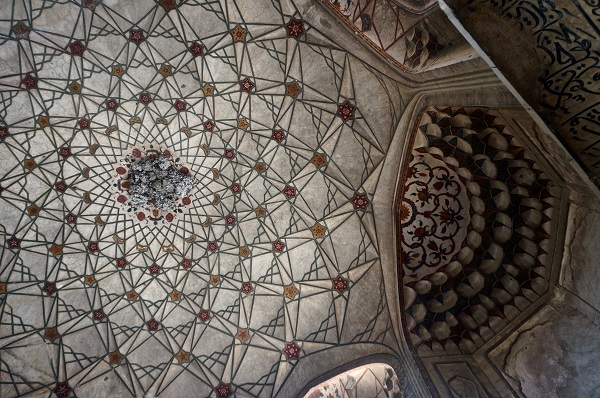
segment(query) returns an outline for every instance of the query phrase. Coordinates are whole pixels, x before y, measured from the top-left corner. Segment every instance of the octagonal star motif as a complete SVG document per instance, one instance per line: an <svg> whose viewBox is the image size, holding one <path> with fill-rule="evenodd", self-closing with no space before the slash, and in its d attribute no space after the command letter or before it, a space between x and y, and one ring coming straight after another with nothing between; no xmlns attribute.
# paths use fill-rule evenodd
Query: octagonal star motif
<svg viewBox="0 0 600 398"><path fill-rule="evenodd" d="M348 99L343 104L339 104L338 106L337 115L342 118L343 122L344 121L355 118L354 117L355 112L355 108Z"/></svg>
<svg viewBox="0 0 600 398"><path fill-rule="evenodd" d="M217 386L215 387L215 391L217 395L218 398L227 398L231 396L232 392L230 384L227 384L222 382Z"/></svg>
<svg viewBox="0 0 600 398"><path fill-rule="evenodd" d="M291 343L286 343L285 349L283 350L288 360L297 359L298 359L301 350L299 346L298 346L296 342L289 342Z"/></svg>
<svg viewBox="0 0 600 398"><path fill-rule="evenodd" d="M254 84L249 78L243 79L240 83L241 90L247 92L251 92L253 89L255 85Z"/></svg>
<svg viewBox="0 0 600 398"><path fill-rule="evenodd" d="M134 29L130 30L130 35L129 37L131 42L135 43L137 45L141 44L145 39L145 38L143 30L139 29Z"/></svg>
<svg viewBox="0 0 600 398"><path fill-rule="evenodd" d="M106 315L103 309L101 308L93 311L93 319L96 321L101 321L105 319Z"/></svg>
<svg viewBox="0 0 600 398"><path fill-rule="evenodd" d="M279 252L283 252L285 245L282 241L278 239L272 243L273 249L274 251Z"/></svg>
<svg viewBox="0 0 600 398"><path fill-rule="evenodd" d="M86 49L83 43L79 40L75 40L68 45L68 47L72 55L78 56L82 56Z"/></svg>
<svg viewBox="0 0 600 398"><path fill-rule="evenodd" d="M242 293L246 294L246 295L250 294L253 290L252 284L250 283L242 283L241 289L240 289Z"/></svg>
<svg viewBox="0 0 600 398"><path fill-rule="evenodd" d="M204 309L202 309L197 315L199 319L203 322L205 322L209 320L210 318L210 313L208 310Z"/></svg>
<svg viewBox="0 0 600 398"><path fill-rule="evenodd" d="M304 32L303 24L302 20L298 19L292 19L287 23L286 28L288 37L297 38L301 36Z"/></svg>
<svg viewBox="0 0 600 398"><path fill-rule="evenodd" d="M195 57L200 56L204 54L204 47L200 44L196 42L194 42L190 45L189 50L192 54Z"/></svg>
<svg viewBox="0 0 600 398"><path fill-rule="evenodd" d="M357 210L363 210L368 206L370 202L368 199L366 194L355 193L355 194L352 200L353 205L356 211Z"/></svg>
<svg viewBox="0 0 600 398"><path fill-rule="evenodd" d="M345 278L340 275L333 280L333 288L340 293L340 294L345 292L348 289L349 285L349 281Z"/></svg>
<svg viewBox="0 0 600 398"><path fill-rule="evenodd" d="M30 90L39 88L38 87L38 79L36 78L32 75L28 73L27 73L23 79L21 81L21 85L23 85L26 90Z"/></svg>
<svg viewBox="0 0 600 398"><path fill-rule="evenodd" d="M53 390L54 394L59 398L66 398L70 395L72 390L68 383L66 382L61 382L57 383Z"/></svg>
<svg viewBox="0 0 600 398"><path fill-rule="evenodd" d="M146 324L149 331L157 331L159 328L160 327L160 323L156 320L153 318L151 318Z"/></svg>

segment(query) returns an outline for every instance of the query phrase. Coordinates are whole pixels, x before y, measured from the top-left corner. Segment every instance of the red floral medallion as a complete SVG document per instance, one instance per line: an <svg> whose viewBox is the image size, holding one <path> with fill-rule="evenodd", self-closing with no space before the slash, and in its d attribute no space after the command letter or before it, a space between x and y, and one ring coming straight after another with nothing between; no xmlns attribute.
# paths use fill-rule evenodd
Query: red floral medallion
<svg viewBox="0 0 600 398"><path fill-rule="evenodd" d="M272 140L273 139L279 143L283 142L284 138L285 140L285 135L283 131L281 130L273 130L272 136Z"/></svg>
<svg viewBox="0 0 600 398"><path fill-rule="evenodd" d="M284 354L285 354L288 360L294 359L298 359L300 351L302 350L300 348L295 341L290 343L286 343L286 346L284 350Z"/></svg>
<svg viewBox="0 0 600 398"><path fill-rule="evenodd" d="M64 158L68 158L71 154L71 151L69 147L63 147L59 150L59 154Z"/></svg>
<svg viewBox="0 0 600 398"><path fill-rule="evenodd" d="M72 213L68 213L65 217L65 220L69 223L74 224L72 223L76 223L77 219L77 216Z"/></svg>
<svg viewBox="0 0 600 398"><path fill-rule="evenodd" d="M286 26L287 32L288 37L298 38L304 32L302 20L298 19L291 19Z"/></svg>
<svg viewBox="0 0 600 398"><path fill-rule="evenodd" d="M6 127L0 127L0 141L4 141L10 134L8 128Z"/></svg>
<svg viewBox="0 0 600 398"><path fill-rule="evenodd" d="M249 92L251 92L252 91L254 87L254 83L248 78L247 78L240 82L240 84L242 91Z"/></svg>
<svg viewBox="0 0 600 398"><path fill-rule="evenodd" d="M339 276L333 280L333 288L340 293L342 293L347 290L349 285L349 281L341 276Z"/></svg>
<svg viewBox="0 0 600 398"><path fill-rule="evenodd" d="M283 189L283 194L288 198L286 199L290 199L296 196L296 189L290 186L286 186L284 190Z"/></svg>
<svg viewBox="0 0 600 398"><path fill-rule="evenodd" d="M116 264L119 268L124 268L128 263L128 262L125 257L120 257L122 258L117 259Z"/></svg>
<svg viewBox="0 0 600 398"><path fill-rule="evenodd" d="M234 158L235 156L235 151L232 149L226 149L225 152L224 156L228 159L230 160Z"/></svg>
<svg viewBox="0 0 600 398"><path fill-rule="evenodd" d="M355 109L354 105L351 104L349 100L346 100L343 104L339 104L338 106L337 115L339 116L345 121L349 119L353 119L354 117Z"/></svg>
<svg viewBox="0 0 600 398"><path fill-rule="evenodd" d="M285 246L285 244L279 239L273 242L272 241L273 250L278 252L282 252L284 250Z"/></svg>
<svg viewBox="0 0 600 398"><path fill-rule="evenodd" d="M31 75L28 72L22 80L21 83L27 91L28 90L37 89L38 87L38 79Z"/></svg>
<svg viewBox="0 0 600 398"><path fill-rule="evenodd" d="M13 236L7 240L8 247L12 249L17 249L21 247L21 240L17 239L15 236Z"/></svg>
<svg viewBox="0 0 600 398"><path fill-rule="evenodd" d="M91 240L88 244L88 251L94 253L92 252L96 252L100 249L99 248L98 242L92 241Z"/></svg>
<svg viewBox="0 0 600 398"><path fill-rule="evenodd" d="M233 183L230 188L231 190L234 194L237 193L241 192L241 188L240 184L236 183Z"/></svg>
<svg viewBox="0 0 600 398"><path fill-rule="evenodd" d="M241 290L242 293L246 294L250 294L253 290L252 284L250 283L243 283L240 290Z"/></svg>
<svg viewBox="0 0 600 398"><path fill-rule="evenodd" d="M134 29L130 30L130 41L138 45L144 41L145 37L143 31L139 29Z"/></svg>
<svg viewBox="0 0 600 398"><path fill-rule="evenodd" d="M146 92L144 92L139 95L139 100L142 104L147 105L152 101L152 98L150 94ZM141 157L141 152L140 155Z"/></svg>
<svg viewBox="0 0 600 398"><path fill-rule="evenodd" d="M68 188L68 186L65 181L60 181L55 184L55 186L56 190L62 193L64 193Z"/></svg>
<svg viewBox="0 0 600 398"><path fill-rule="evenodd" d="M48 295L50 296L54 295L57 291L57 288L55 283L49 282L45 282L43 288L42 286L42 291Z"/></svg>
<svg viewBox="0 0 600 398"><path fill-rule="evenodd" d="M204 131L211 132L214 130L215 124L214 122L209 120L203 123Z"/></svg>
<svg viewBox="0 0 600 398"><path fill-rule="evenodd" d="M174 108L175 108L177 112L182 112L186 110L187 104L187 103L181 100L176 100L174 104Z"/></svg>
<svg viewBox="0 0 600 398"><path fill-rule="evenodd" d="M363 210L368 206L370 202L367 198L366 194L362 194L356 193L355 194L352 200L355 210Z"/></svg>
<svg viewBox="0 0 600 398"><path fill-rule="evenodd" d="M90 122L89 120L85 118L82 118L78 120L78 125L80 129L88 129L90 126Z"/></svg>
<svg viewBox="0 0 600 398"><path fill-rule="evenodd" d="M110 100L106 101L106 106L107 110L114 111L118 108L119 104L116 99L108 99Z"/></svg>
<svg viewBox="0 0 600 398"><path fill-rule="evenodd" d="M204 309L202 309L198 314L198 318L203 322L205 322L209 320L210 318L210 313L208 310Z"/></svg>
<svg viewBox="0 0 600 398"><path fill-rule="evenodd" d="M190 45L189 50L193 55L195 57L200 56L204 54L204 47L198 43L197 42L193 42L191 46Z"/></svg>
<svg viewBox="0 0 600 398"><path fill-rule="evenodd" d="M84 45L80 40L75 40L77 41L74 41L68 45L70 51L72 55L81 56L82 56L85 50L86 49Z"/></svg>
<svg viewBox="0 0 600 398"><path fill-rule="evenodd" d="M96 321L103 321L106 316L105 312L101 308L93 311L93 319Z"/></svg>
<svg viewBox="0 0 600 398"><path fill-rule="evenodd" d="M184 258L181 263L182 268L187 270L187 269L191 268L192 264L191 260L186 258Z"/></svg>
<svg viewBox="0 0 600 398"><path fill-rule="evenodd" d="M226 223L227 225L231 225L235 224L236 220L232 215L228 215L226 218Z"/></svg>
<svg viewBox="0 0 600 398"><path fill-rule="evenodd" d="M70 395L72 390L71 388L67 382L58 382L53 390L54 394L59 398L66 398Z"/></svg>
<svg viewBox="0 0 600 398"><path fill-rule="evenodd" d="M215 386L215 391L216 393L218 398L227 398L231 396L232 394L231 388L230 384L228 384L221 382L216 388Z"/></svg>
<svg viewBox="0 0 600 398"><path fill-rule="evenodd" d="M156 320L153 317L150 321L146 322L146 324L148 328L149 331L156 331L159 329L160 323Z"/></svg>
<svg viewBox="0 0 600 398"><path fill-rule="evenodd" d="M149 267L149 271L151 275L158 275L160 272L160 266L156 264L153 264L153 265Z"/></svg>
<svg viewBox="0 0 600 398"><path fill-rule="evenodd" d="M213 241L211 241L210 243L209 241L207 248L211 251L216 251L218 249L218 245L217 242Z"/></svg>

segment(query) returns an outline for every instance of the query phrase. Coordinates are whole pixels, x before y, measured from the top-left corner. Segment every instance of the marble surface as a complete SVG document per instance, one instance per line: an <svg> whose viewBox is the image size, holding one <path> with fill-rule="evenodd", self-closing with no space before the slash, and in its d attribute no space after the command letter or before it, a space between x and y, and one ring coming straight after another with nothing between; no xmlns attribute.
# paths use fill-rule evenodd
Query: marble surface
<svg viewBox="0 0 600 398"><path fill-rule="evenodd" d="M600 395L600 376L597 371L600 360L600 327L573 307L565 303L559 298L534 315L492 353L492 360L519 393L528 398L562 398L595 397Z"/></svg>

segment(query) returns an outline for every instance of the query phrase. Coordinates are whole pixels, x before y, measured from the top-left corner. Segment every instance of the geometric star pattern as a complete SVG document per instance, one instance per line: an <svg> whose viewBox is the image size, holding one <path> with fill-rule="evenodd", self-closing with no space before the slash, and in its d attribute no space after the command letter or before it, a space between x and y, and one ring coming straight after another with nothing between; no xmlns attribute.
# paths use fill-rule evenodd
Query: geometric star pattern
<svg viewBox="0 0 600 398"><path fill-rule="evenodd" d="M385 296L371 204L378 175L402 109L397 84L342 49L305 22L293 4L264 1L254 6L259 15L231 1L141 1L136 3L84 0L62 4L44 1L35 6L16 3L0 22L7 69L0 81L0 196L3 234L0 275L0 368L3 397L52 392L57 396L88 395L108 381L111 393L123 396L178 395L192 382L198 396L273 396L299 361L325 348L368 341L389 346L396 344ZM119 201L118 169L135 148L167 150L198 181L173 220L141 221ZM352 111L338 115L340 105Z"/></svg>

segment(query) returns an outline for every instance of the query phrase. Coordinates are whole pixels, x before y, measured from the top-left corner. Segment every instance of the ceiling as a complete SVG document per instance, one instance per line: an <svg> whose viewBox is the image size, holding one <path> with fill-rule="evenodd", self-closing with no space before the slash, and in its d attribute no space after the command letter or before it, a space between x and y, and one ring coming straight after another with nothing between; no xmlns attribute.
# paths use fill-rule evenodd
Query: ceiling
<svg viewBox="0 0 600 398"><path fill-rule="evenodd" d="M369 352L399 349L397 319L388 306L388 295L397 288L395 279L385 279L379 251L390 235L381 235L373 214L373 196L404 107L400 84L347 51L304 19L292 1L149 1L86 0L57 3L16 2L0 8L1 76L0 81L0 195L3 244L0 271L0 339L2 396L34 395L79 396L271 396L277 394L298 365L335 347L369 345ZM132 157L152 149L168 152L177 166L187 168L198 184L172 213L155 214L147 210L133 210L121 196L128 194L122 180ZM341 365L342 357L327 355L328 359L310 362L319 374ZM290 390L298 393L310 380L302 380Z"/></svg>

